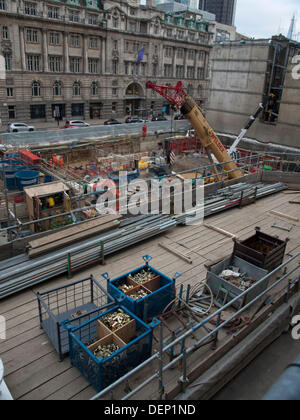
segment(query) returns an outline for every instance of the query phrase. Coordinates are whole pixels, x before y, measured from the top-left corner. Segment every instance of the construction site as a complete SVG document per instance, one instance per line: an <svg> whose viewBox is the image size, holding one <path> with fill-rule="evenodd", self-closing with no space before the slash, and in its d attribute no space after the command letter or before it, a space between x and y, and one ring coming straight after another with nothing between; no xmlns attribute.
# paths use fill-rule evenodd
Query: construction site
<svg viewBox="0 0 300 420"><path fill-rule="evenodd" d="M236 140L217 135L192 97L187 95L180 82L175 86L162 86L148 82L147 87L167 99L175 112L180 111L185 118L176 132L160 132L143 129L139 134L79 141L70 145L68 141L50 145L2 145L1 176L0 314L5 321L5 337L0 346L2 364L2 395L21 400L48 399L73 400L209 400L261 352L286 330L300 307L300 242L299 206L300 200L300 150L246 142L246 133L268 106L267 102L260 105ZM199 203L193 198L193 207L175 211L176 192L170 192L170 212L129 212L131 200L140 190L141 180L149 187L147 197L152 205L153 180L159 183L176 181L181 187L187 180L194 193L200 180L204 199ZM98 201L105 194L109 193L117 211L104 213L99 210ZM188 223L198 207L202 210L202 219L195 224ZM121 198L121 184L126 177L127 200ZM145 196L139 195L137 208L141 210ZM161 193L157 199L159 209L164 197Z"/></svg>

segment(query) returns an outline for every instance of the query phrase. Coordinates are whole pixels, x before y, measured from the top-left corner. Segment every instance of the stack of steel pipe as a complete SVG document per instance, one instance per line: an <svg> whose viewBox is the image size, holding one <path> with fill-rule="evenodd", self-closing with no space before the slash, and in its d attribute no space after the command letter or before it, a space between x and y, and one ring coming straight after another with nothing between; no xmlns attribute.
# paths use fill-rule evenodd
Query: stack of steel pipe
<svg viewBox="0 0 300 420"><path fill-rule="evenodd" d="M77 269L101 258L101 243L103 243L105 256L115 253L167 231L177 225L186 223L186 217L195 215L195 209L184 214L173 217L162 215L148 215L129 218L122 221L120 227L106 234L84 240L78 245L74 245L30 260L26 254L1 263L0 282L0 299L35 285L59 275L67 273L69 269L68 260L68 255L72 256L72 268ZM285 184L279 183L271 185L257 184L253 185L243 183L222 189L206 199L203 207L205 217L215 214L240 205L242 196L246 200L256 196L257 199L279 192L287 188ZM13 264L17 260L17 265Z"/></svg>

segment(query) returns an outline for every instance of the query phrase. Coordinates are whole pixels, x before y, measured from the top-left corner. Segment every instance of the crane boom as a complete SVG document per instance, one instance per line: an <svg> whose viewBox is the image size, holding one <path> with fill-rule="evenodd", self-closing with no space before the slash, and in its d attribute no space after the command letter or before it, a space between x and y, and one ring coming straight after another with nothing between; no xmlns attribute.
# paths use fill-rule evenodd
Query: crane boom
<svg viewBox="0 0 300 420"><path fill-rule="evenodd" d="M146 87L155 91L168 100L174 110L176 111L180 109L183 115L188 119L195 130L196 131L203 146L213 154L219 163L224 163L224 168L228 173L229 179L235 179L243 176L242 172L238 169L237 163L233 162L225 147L219 139L212 128L209 124L193 98L187 95L183 88L181 81L174 87L170 86L158 85L153 84L151 81L147 81Z"/></svg>

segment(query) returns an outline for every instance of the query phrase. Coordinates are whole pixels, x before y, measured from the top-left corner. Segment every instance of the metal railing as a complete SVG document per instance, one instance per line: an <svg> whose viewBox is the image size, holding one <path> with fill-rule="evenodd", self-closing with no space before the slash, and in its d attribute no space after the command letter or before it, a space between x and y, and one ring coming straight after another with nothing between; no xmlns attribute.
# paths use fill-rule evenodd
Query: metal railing
<svg viewBox="0 0 300 420"><path fill-rule="evenodd" d="M189 357L198 349L212 338L217 342L220 330L225 327L253 305L260 299L266 295L285 280L289 279L286 289L286 296L285 301L288 302L293 285L298 284L299 291L300 271L300 252L299 252L255 284L255 285L245 291L218 310L190 329L185 333L170 343L164 346L163 339L163 324L160 325L159 344L159 351L139 366L93 397L92 400L97 400L103 397L108 393L112 396L112 391L119 385L127 381L136 373L154 361L158 361L158 370L152 375L122 398L122 400L128 400L140 391L154 380L158 379L159 383L158 394L161 399L164 393L164 372L180 362L182 362L182 374L179 374L178 381L182 383L183 389L188 383L188 365ZM263 292L250 302L239 310L225 321L222 323L222 313L240 300L247 297L247 295L255 289L260 287L264 282L269 281L281 270L284 270L284 274ZM190 336L200 329L205 327L213 318L217 318L217 323L215 328L191 346L186 349L185 342ZM181 344L181 353L170 362L164 365L163 356L177 344ZM287 266L299 258L295 267L289 270Z"/></svg>

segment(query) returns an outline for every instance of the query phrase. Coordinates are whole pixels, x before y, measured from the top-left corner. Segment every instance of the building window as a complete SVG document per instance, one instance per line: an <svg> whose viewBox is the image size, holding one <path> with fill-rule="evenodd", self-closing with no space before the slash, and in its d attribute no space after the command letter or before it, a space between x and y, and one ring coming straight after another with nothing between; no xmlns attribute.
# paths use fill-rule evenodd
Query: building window
<svg viewBox="0 0 300 420"><path fill-rule="evenodd" d="M199 85L197 91L199 99L201 96L202 98L202 87L203 86Z"/></svg>
<svg viewBox="0 0 300 420"><path fill-rule="evenodd" d="M171 29L167 29L166 35L168 36L166 37L172 37L173 35L173 30Z"/></svg>
<svg viewBox="0 0 300 420"><path fill-rule="evenodd" d="M176 77L179 78L184 78L184 66L177 65L176 68Z"/></svg>
<svg viewBox="0 0 300 420"><path fill-rule="evenodd" d="M2 37L4 40L8 40L9 38L9 31L7 26L3 26L2 29Z"/></svg>
<svg viewBox="0 0 300 420"><path fill-rule="evenodd" d="M75 82L73 85L73 96L80 96L81 91L81 87L79 82Z"/></svg>
<svg viewBox="0 0 300 420"><path fill-rule="evenodd" d="M48 18L57 19L59 18L59 8L57 7L52 6L48 6Z"/></svg>
<svg viewBox="0 0 300 420"><path fill-rule="evenodd" d="M188 95L191 95L189 96L193 95L193 86L192 85L188 85L187 91Z"/></svg>
<svg viewBox="0 0 300 420"><path fill-rule="evenodd" d="M152 67L152 74L153 76L157 76L158 74L158 64L154 63Z"/></svg>
<svg viewBox="0 0 300 420"><path fill-rule="evenodd" d="M91 38L90 37L89 43L90 49L97 49L98 47L98 38L93 38L95 37Z"/></svg>
<svg viewBox="0 0 300 420"><path fill-rule="evenodd" d="M57 81L56 81L53 86L53 96L62 96L62 86L61 82Z"/></svg>
<svg viewBox="0 0 300 420"><path fill-rule="evenodd" d="M37 14L37 4L35 3L29 2L25 2L25 14L28 15L36 16Z"/></svg>
<svg viewBox="0 0 300 420"><path fill-rule="evenodd" d="M71 109L71 113L72 117L75 117L84 116L84 104L72 104Z"/></svg>
<svg viewBox="0 0 300 420"><path fill-rule="evenodd" d="M118 89L116 88L112 88L112 94L113 96L117 96L118 92Z"/></svg>
<svg viewBox="0 0 300 420"><path fill-rule="evenodd" d="M14 95L14 89L12 87L8 87L7 90L7 97L13 97Z"/></svg>
<svg viewBox="0 0 300 420"><path fill-rule="evenodd" d="M27 37L26 38L28 43L38 43L39 41L38 32L37 30L29 29L28 29L26 33L27 33Z"/></svg>
<svg viewBox="0 0 300 420"><path fill-rule="evenodd" d="M204 78L205 73L204 68L198 68L197 71L197 77L199 80L203 80L205 77Z"/></svg>
<svg viewBox="0 0 300 420"><path fill-rule="evenodd" d="M115 59L113 62L113 74L116 75L118 74L118 63Z"/></svg>
<svg viewBox="0 0 300 420"><path fill-rule="evenodd" d="M130 63L129 62L125 62L124 65L124 71L125 75L128 75L129 73L129 67Z"/></svg>
<svg viewBox="0 0 300 420"><path fill-rule="evenodd" d="M78 35L71 35L70 42L71 40L70 44L71 42L71 47L75 48L79 48L80 46L80 36Z"/></svg>
<svg viewBox="0 0 300 420"><path fill-rule="evenodd" d="M92 25L97 25L98 21L98 16L96 15L91 15L90 13L89 18L89 24Z"/></svg>
<svg viewBox="0 0 300 420"><path fill-rule="evenodd" d="M28 55L27 58L27 69L28 71L32 71L36 72L40 71L40 56L36 56Z"/></svg>
<svg viewBox="0 0 300 420"><path fill-rule="evenodd" d="M5 62L5 68L8 72L9 71L12 69L12 55L10 53L6 53L4 54Z"/></svg>
<svg viewBox="0 0 300 420"><path fill-rule="evenodd" d="M16 118L15 106L8 106L8 118L11 120Z"/></svg>
<svg viewBox="0 0 300 420"><path fill-rule="evenodd" d="M50 41L50 45L60 45L60 33L56 32L50 32L50 36L49 36L50 38L49 43Z"/></svg>
<svg viewBox="0 0 300 420"><path fill-rule="evenodd" d="M38 119L45 118L46 116L46 109L45 105L31 105L30 108L31 119Z"/></svg>
<svg viewBox="0 0 300 420"><path fill-rule="evenodd" d="M6 0L0 0L0 10L6 10Z"/></svg>
<svg viewBox="0 0 300 420"><path fill-rule="evenodd" d="M99 73L99 61L98 59L94 59L90 58L89 60L88 58L89 73L91 73L95 74Z"/></svg>
<svg viewBox="0 0 300 420"><path fill-rule="evenodd" d="M172 65L165 65L164 68L164 77L173 77L173 69Z"/></svg>
<svg viewBox="0 0 300 420"><path fill-rule="evenodd" d="M194 60L195 58L195 51L193 50L189 50L188 53L188 59L190 60Z"/></svg>
<svg viewBox="0 0 300 420"><path fill-rule="evenodd" d="M79 12L74 10L69 9L68 13L69 17L69 21L71 22L78 23L79 21Z"/></svg>
<svg viewBox="0 0 300 420"><path fill-rule="evenodd" d="M70 61L70 71L73 73L80 73L81 71L81 59L79 58L72 57Z"/></svg>
<svg viewBox="0 0 300 420"><path fill-rule="evenodd" d="M179 58L183 58L184 54L184 49L180 48L177 50L177 57Z"/></svg>
<svg viewBox="0 0 300 420"><path fill-rule="evenodd" d="M172 57L172 53L173 49L172 47L165 47L165 57Z"/></svg>
<svg viewBox="0 0 300 420"><path fill-rule="evenodd" d="M94 96L98 96L99 94L99 87L97 82L93 82L91 86L91 95Z"/></svg>
<svg viewBox="0 0 300 420"><path fill-rule="evenodd" d="M61 72L62 68L62 59L63 58L59 57L50 56L49 61L49 68L51 72L57 72L57 73Z"/></svg>
<svg viewBox="0 0 300 420"><path fill-rule="evenodd" d="M192 79L195 77L195 71L194 67L188 67L187 70L187 78Z"/></svg>
<svg viewBox="0 0 300 420"><path fill-rule="evenodd" d="M33 81L32 88L32 96L35 97L40 97L41 95L41 86L39 82L35 81L34 83Z"/></svg>

